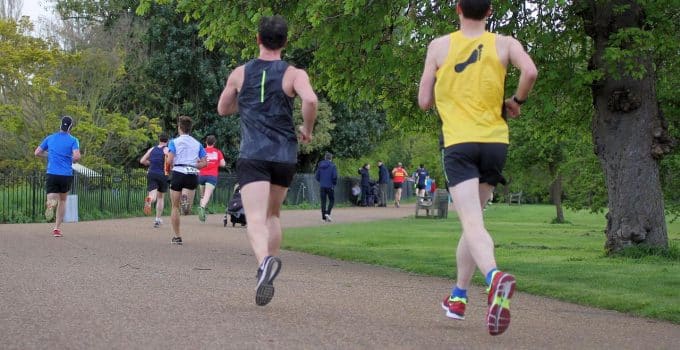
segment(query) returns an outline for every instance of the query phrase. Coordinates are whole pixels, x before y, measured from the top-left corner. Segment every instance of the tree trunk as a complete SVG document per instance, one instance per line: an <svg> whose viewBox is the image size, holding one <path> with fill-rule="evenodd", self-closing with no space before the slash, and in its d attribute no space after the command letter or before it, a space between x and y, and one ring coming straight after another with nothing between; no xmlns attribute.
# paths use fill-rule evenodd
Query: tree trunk
<svg viewBox="0 0 680 350"><path fill-rule="evenodd" d="M551 174L554 179L550 187L550 194L552 202L555 205L556 213L555 223L565 223L565 221L562 203L562 177L559 173L557 174Z"/></svg>
<svg viewBox="0 0 680 350"><path fill-rule="evenodd" d="M610 254L629 246L641 244L667 248L668 240L658 162L669 149L667 125L659 111L656 95L654 72L651 57L645 53L636 54L635 65L641 75L636 78L631 75L630 69L620 62L615 64L605 61L605 50L610 44L610 35L627 28L640 28L644 20L644 12L636 1L628 0L603 1L599 0L576 1L577 10L585 22L586 33L594 40L594 51L589 68L602 71L604 75L602 79L593 83L592 91L596 113L592 125L592 130L596 153L603 167L608 193L608 206L605 248ZM618 44L619 49L633 49L625 40Z"/></svg>

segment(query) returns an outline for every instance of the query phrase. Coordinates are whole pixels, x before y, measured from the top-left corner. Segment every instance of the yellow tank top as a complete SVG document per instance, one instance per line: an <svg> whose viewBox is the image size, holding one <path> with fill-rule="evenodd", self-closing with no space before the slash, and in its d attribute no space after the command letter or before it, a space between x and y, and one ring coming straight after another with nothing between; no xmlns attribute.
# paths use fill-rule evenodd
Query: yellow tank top
<svg viewBox="0 0 680 350"><path fill-rule="evenodd" d="M488 31L476 38L466 38L460 30L450 34L450 43L448 55L444 63L436 73L436 81L434 89L435 104L443 124L444 143L446 147L456 144L469 142L492 143L509 143L508 128L506 121L502 118L502 106L504 98L504 84L506 69L499 59L496 48L496 35Z"/></svg>

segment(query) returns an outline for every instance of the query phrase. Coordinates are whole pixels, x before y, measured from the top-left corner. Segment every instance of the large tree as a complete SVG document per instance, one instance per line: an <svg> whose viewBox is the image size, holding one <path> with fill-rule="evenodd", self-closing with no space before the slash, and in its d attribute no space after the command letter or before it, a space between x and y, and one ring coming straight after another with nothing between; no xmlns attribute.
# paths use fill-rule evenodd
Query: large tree
<svg viewBox="0 0 680 350"><path fill-rule="evenodd" d="M643 243L654 246L668 247L668 240L659 170L659 160L671 151L672 141L668 132L668 124L661 112L656 94L656 74L650 44L656 41L650 31L653 24L647 21L645 10L652 10L642 6L642 2L629 0L598 1L592 0L576 2L576 10L584 20L586 32L593 40L594 49L590 63L591 68L601 74L592 84L593 100L596 111L592 126L595 149L604 170L608 192L608 206L606 234L607 240L605 246L608 251L617 251L629 246Z"/></svg>

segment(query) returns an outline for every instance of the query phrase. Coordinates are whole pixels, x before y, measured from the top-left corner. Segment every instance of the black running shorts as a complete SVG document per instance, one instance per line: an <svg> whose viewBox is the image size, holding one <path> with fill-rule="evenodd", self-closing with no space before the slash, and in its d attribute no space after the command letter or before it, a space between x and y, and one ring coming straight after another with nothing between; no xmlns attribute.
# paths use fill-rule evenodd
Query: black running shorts
<svg viewBox="0 0 680 350"><path fill-rule="evenodd" d="M147 191L157 190L158 192L163 193L167 192L168 184L168 177L163 174L151 173L147 173Z"/></svg>
<svg viewBox="0 0 680 350"><path fill-rule="evenodd" d="M505 184L506 181L502 175L502 171L506 160L508 145L501 143L463 143L450 146L444 149L444 165L449 187L453 187L460 183L473 178L479 178L479 183L486 183L495 187L498 183Z"/></svg>
<svg viewBox="0 0 680 350"><path fill-rule="evenodd" d="M50 174L46 174L46 194L55 193L67 193L70 191L72 182L73 180L73 176L58 175Z"/></svg>
<svg viewBox="0 0 680 350"><path fill-rule="evenodd" d="M172 178L170 186L170 190L179 192L183 190L181 189L195 190L198 184L198 174L186 174L176 171L172 171Z"/></svg>
<svg viewBox="0 0 680 350"><path fill-rule="evenodd" d="M393 182L393 188L396 189L401 189L403 185L403 182Z"/></svg>
<svg viewBox="0 0 680 350"><path fill-rule="evenodd" d="M287 188L291 185L296 169L296 164L274 162L268 161L246 159L238 158L236 166L236 171L240 188L251 182L266 181L272 184Z"/></svg>

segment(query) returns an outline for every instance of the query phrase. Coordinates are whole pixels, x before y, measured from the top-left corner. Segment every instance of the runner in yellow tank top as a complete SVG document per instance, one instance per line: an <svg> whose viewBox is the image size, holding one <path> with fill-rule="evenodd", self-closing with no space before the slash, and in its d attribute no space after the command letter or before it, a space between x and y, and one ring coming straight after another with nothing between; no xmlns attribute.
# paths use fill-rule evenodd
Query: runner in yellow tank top
<svg viewBox="0 0 680 350"><path fill-rule="evenodd" d="M468 142L489 142L508 143L508 127L501 114L501 110L504 96L504 81L506 73L506 68L499 60L496 47L496 35L485 31L481 36L470 38L466 37L461 30L451 34L447 57L436 73L436 82L434 88L435 103L443 124L443 130L445 146Z"/></svg>
<svg viewBox="0 0 680 350"><path fill-rule="evenodd" d="M464 320L468 289L475 271L478 267L486 279L489 289L487 304L487 326L490 335L499 335L508 329L510 321L510 299L514 291L515 278L510 274L497 270L492 239L484 226L482 208L490 198L497 183L504 181L502 174L508 148L508 126L501 116L503 105L509 117L519 117L521 103L525 101L537 75L536 67L519 42L513 38L494 34L485 31L486 18L492 14L490 0L458 0L457 11L460 18L460 31L433 40L429 45L420 84L418 99L419 105L423 110L428 110L435 104L443 123L445 172L453 202L462 226L462 232L456 252L456 282L450 294L441 302L448 318ZM521 71L518 87L514 96L503 101L505 73L509 62Z"/></svg>

